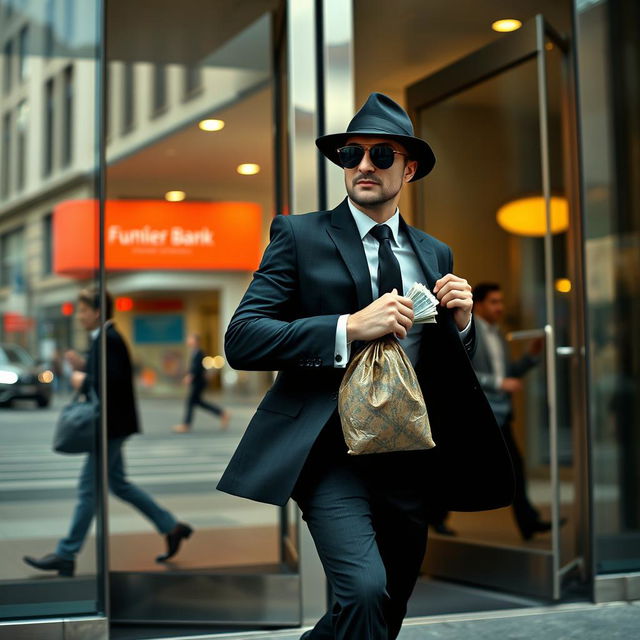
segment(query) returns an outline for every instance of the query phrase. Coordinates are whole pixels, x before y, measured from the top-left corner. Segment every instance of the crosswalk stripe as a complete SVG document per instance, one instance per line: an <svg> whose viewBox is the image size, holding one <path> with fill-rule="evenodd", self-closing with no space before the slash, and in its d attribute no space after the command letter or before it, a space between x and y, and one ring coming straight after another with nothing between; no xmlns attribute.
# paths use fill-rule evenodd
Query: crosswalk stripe
<svg viewBox="0 0 640 640"><path fill-rule="evenodd" d="M187 473L156 475L145 475L131 474L130 480L145 486L186 484L204 481L215 483L220 479L222 471L214 472ZM57 489L64 488L75 488L77 484L77 478L72 479L68 479L34 480L10 481L2 483L2 491L15 490Z"/></svg>
<svg viewBox="0 0 640 640"><path fill-rule="evenodd" d="M45 472L31 471L5 473L0 471L0 480L2 488L6 486L5 481L25 479L40 479L73 477L77 477L77 473L72 475L68 470L53 470ZM138 474L134 471L133 475L143 475L147 476L164 475L180 474L185 472L185 468L178 466L170 468L157 469L155 472L151 471L147 471L143 474ZM217 471L223 471L227 465L221 464L215 465L191 465L187 473Z"/></svg>
<svg viewBox="0 0 640 640"><path fill-rule="evenodd" d="M217 455L179 456L159 456L147 457L127 455L126 460L128 464L144 465L165 464L170 464L181 461L191 463L208 462L206 461L229 459L229 453L224 452ZM59 467L64 466L77 466L84 461L83 457L62 456L57 457L49 456L48 458L36 459L27 458L13 459L9 461L0 461L0 469L23 468L27 466L32 466L40 468L43 466Z"/></svg>

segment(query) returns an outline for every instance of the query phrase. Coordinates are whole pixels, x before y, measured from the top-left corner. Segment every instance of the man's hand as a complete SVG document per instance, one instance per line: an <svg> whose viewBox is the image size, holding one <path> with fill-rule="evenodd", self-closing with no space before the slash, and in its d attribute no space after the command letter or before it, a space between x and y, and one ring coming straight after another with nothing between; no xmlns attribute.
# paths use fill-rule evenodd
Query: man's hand
<svg viewBox="0 0 640 640"><path fill-rule="evenodd" d="M435 282L434 293L442 306L449 309L453 309L453 317L459 331L465 330L470 320L473 304L472 291L471 287L466 280L451 274L447 274Z"/></svg>
<svg viewBox="0 0 640 640"><path fill-rule="evenodd" d="M86 373L81 371L74 371L71 375L70 381L71 385L75 390L79 390L82 386L86 377Z"/></svg>
<svg viewBox="0 0 640 640"><path fill-rule="evenodd" d="M517 378L512 378L508 377L503 380L501 387L501 390L505 391L509 393L513 393L522 390L523 386L521 380Z"/></svg>
<svg viewBox="0 0 640 640"><path fill-rule="evenodd" d="M86 365L86 359L80 355L77 351L70 349L65 352L64 357L70 364L74 370L83 371Z"/></svg>
<svg viewBox="0 0 640 640"><path fill-rule="evenodd" d="M413 304L411 300L398 294L396 288L390 293L385 294L363 309L349 316L347 323L347 341L370 341L392 333L401 339L406 337L408 331L413 324Z"/></svg>
<svg viewBox="0 0 640 640"><path fill-rule="evenodd" d="M183 377L182 384L186 386L190 385L193 379L193 378L192 374L187 374Z"/></svg>

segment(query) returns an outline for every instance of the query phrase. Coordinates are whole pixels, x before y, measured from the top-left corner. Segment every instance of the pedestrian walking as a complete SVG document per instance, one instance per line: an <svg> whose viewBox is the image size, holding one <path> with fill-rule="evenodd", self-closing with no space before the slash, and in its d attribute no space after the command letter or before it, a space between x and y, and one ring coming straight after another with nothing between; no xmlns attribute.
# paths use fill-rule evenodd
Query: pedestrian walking
<svg viewBox="0 0 640 640"><path fill-rule="evenodd" d="M188 525L178 521L174 515L156 503L150 495L127 478L125 466L124 446L128 437L140 431L134 394L131 362L127 346L112 321L112 300L110 294L106 294L107 303L103 319L101 312L100 295L97 287L80 291L77 307L77 318L80 324L90 335L91 342L87 359L76 352L66 354L75 369L71 381L74 388L86 394L92 388L100 399L99 371L100 365L100 336L102 331L106 332L106 376L107 398L102 407L107 413L107 458L109 487L112 493L138 510L151 521L158 531L166 540L167 551L156 558L157 562L164 562L177 553L182 541L190 536L194 530ZM78 497L68 534L59 541L55 551L41 558L25 556L24 561L32 567L47 571L57 571L59 575L72 576L75 570L75 559L82 547L95 514L96 502L96 452L89 452L86 458L80 474L78 485Z"/></svg>
<svg viewBox="0 0 640 640"><path fill-rule="evenodd" d="M325 156L343 168L347 198L333 210L275 217L263 260L227 329L225 341L227 360L235 369L280 371L275 381L260 404L218 486L224 492L283 506L291 496L297 501L314 540L331 589L332 601L327 612L304 639L385 640L397 638L426 550L429 502L435 495L442 508L467 511L491 509L509 504L513 494L513 470L500 432L468 359L475 346L471 288L466 280L454 274L452 252L445 244L406 223L397 208L404 186L429 174L436 160L428 143L414 135L412 122L402 107L383 94L373 93L349 124L346 132L323 136L315 142ZM337 412L338 390L349 361L366 343L394 333L415 369L428 412L435 449L349 456ZM405 296L415 282L422 283L438 297L436 322L414 325L412 300Z"/></svg>
<svg viewBox="0 0 640 640"><path fill-rule="evenodd" d="M205 354L201 347L199 334L190 334L187 338L187 344L190 349L189 370L182 382L188 387L184 418L183 422L174 426L173 431L177 433L189 433L191 429L194 407L200 407L219 417L221 429L225 430L229 427L230 416L229 412L219 406L204 400L202 396L207 384L206 371L203 362Z"/></svg>

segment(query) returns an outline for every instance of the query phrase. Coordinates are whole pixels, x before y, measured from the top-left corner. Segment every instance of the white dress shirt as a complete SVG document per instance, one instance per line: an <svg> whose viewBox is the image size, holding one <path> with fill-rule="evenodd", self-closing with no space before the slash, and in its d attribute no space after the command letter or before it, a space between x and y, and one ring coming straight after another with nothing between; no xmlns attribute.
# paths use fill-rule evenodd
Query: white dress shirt
<svg viewBox="0 0 640 640"><path fill-rule="evenodd" d="M403 296L407 293L415 282L425 283L425 276L407 235L400 228L399 224L400 218L399 211L397 208L395 214L384 223L390 227L392 235L391 244L392 250L400 265L403 285ZM372 294L375 301L379 296L378 285L378 260L379 242L368 233L377 223L366 214L359 210L348 198L348 204L361 238L367 260L371 281ZM346 368L350 355L350 345L347 341L347 321L350 314L341 315L337 323L334 356L334 368ZM403 347L412 364L416 366L419 355L421 333L423 328L423 324L414 324L409 331L407 337L399 340L399 344ZM461 333L461 337L465 337L471 326L471 321Z"/></svg>
<svg viewBox="0 0 640 640"><path fill-rule="evenodd" d="M495 378L496 390L500 390L506 374L506 356L502 339L499 328L482 319L479 315L476 320L484 330L484 334L487 349Z"/></svg>
<svg viewBox="0 0 640 640"><path fill-rule="evenodd" d="M100 326L90 331L90 336L92 340L96 340L94 339L99 335L101 327ZM105 321L104 325L103 325L105 329L112 324L113 324L113 322L110 318L109 320Z"/></svg>

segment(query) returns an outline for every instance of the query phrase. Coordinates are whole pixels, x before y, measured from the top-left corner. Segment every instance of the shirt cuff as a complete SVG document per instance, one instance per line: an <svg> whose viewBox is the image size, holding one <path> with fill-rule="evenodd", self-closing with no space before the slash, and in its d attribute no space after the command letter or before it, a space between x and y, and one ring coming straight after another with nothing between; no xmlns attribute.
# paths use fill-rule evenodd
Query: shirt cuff
<svg viewBox="0 0 640 640"><path fill-rule="evenodd" d="M347 341L347 322L350 314L340 315L337 323L334 353L334 368L346 368L350 355L351 346Z"/></svg>
<svg viewBox="0 0 640 640"><path fill-rule="evenodd" d="M472 323L473 319L473 316L471 316L469 321L467 325L463 330L459 331L460 336L463 341L467 336L471 328Z"/></svg>

